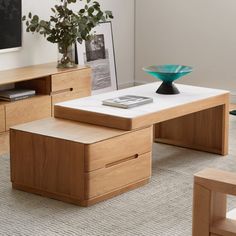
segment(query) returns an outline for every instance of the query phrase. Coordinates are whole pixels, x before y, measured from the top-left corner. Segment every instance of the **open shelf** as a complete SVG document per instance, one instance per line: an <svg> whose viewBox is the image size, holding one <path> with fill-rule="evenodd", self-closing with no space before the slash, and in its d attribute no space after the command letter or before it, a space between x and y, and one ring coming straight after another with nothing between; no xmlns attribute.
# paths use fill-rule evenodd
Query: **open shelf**
<svg viewBox="0 0 236 236"><path fill-rule="evenodd" d="M87 67L77 67L69 69L60 69L56 68L56 63L46 63L48 64L37 65L2 71L0 71L0 90L7 90L15 88L35 90L36 94L35 96L15 101L6 101L0 100L0 138L8 138L5 134L12 126L53 116L53 106L55 102L60 102L91 95L91 69Z"/></svg>

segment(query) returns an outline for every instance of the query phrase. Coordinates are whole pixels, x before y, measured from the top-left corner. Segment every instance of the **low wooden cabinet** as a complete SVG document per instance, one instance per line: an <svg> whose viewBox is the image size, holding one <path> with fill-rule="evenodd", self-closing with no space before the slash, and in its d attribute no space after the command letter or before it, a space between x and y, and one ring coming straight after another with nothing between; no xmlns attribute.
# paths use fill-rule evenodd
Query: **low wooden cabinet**
<svg viewBox="0 0 236 236"><path fill-rule="evenodd" d="M54 63L32 66L10 70L0 71L0 90L7 88L21 88L32 89L36 91L36 96L19 101L11 102L0 101L0 134L1 138L0 149L0 154L5 152L9 149L3 149L2 141L4 137L8 139L8 135L4 133L8 131L11 126L28 122L48 117L53 116L53 105L56 103L79 98L91 95L91 69L88 67L79 67L68 69L58 69Z"/></svg>
<svg viewBox="0 0 236 236"><path fill-rule="evenodd" d="M11 180L14 188L25 191L34 193L83 206L88 206L109 198L147 183L151 175L152 133L152 127L146 127L132 131L125 131L82 123L60 119L50 118L12 127L10 131L11 145Z"/></svg>

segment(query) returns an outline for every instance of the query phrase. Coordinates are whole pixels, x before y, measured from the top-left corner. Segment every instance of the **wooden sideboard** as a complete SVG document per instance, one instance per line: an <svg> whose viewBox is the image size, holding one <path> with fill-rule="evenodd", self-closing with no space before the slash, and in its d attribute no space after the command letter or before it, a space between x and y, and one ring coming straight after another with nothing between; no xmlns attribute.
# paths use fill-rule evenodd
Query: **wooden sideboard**
<svg viewBox="0 0 236 236"><path fill-rule="evenodd" d="M83 97L91 95L91 69L88 67L79 67L68 69L60 69L56 68L56 63L47 63L49 64L44 64L14 69L10 70L0 71L0 88L1 90L9 88L21 88L34 89L36 92L36 96L19 101L11 102L0 101L0 154L7 152L9 148L8 141L8 132L10 127L19 124L48 117L53 116L53 106L55 103Z"/></svg>

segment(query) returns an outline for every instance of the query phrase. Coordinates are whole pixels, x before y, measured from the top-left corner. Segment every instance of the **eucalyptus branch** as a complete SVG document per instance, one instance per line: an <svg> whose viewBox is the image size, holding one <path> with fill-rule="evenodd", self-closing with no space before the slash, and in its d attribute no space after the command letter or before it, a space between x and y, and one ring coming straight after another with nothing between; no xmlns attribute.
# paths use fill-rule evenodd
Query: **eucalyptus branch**
<svg viewBox="0 0 236 236"><path fill-rule="evenodd" d="M111 11L102 11L99 2L92 0L58 0L61 4L56 4L51 10L54 15L51 15L49 20L44 20L40 19L38 15L34 15L30 12L27 16L23 16L22 20L25 21L26 27L26 32L38 33L44 36L49 42L53 43L57 43L61 45L64 49L77 41L81 43L85 40L89 40L93 35L91 32L93 28L97 26L101 22L114 18ZM77 1L84 2L84 7L78 10L78 12L74 12L69 6L77 2Z"/></svg>

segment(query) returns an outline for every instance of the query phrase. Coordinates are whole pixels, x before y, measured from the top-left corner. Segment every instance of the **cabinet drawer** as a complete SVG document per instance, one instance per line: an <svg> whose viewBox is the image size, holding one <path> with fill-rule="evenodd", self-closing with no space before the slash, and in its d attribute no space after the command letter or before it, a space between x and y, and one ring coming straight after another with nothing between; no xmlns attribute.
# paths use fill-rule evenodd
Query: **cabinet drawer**
<svg viewBox="0 0 236 236"><path fill-rule="evenodd" d="M4 106L1 106L0 104L0 132L4 132L5 130L5 111Z"/></svg>
<svg viewBox="0 0 236 236"><path fill-rule="evenodd" d="M109 166L109 165L105 168L96 171L85 173L85 199L89 199L109 192L123 187L132 183L149 178L150 178L151 174L151 152L144 154L139 156L133 159L117 164Z"/></svg>
<svg viewBox="0 0 236 236"><path fill-rule="evenodd" d="M91 92L91 70L89 67L88 69L84 69L70 72L58 74L56 75L52 75L51 80L51 86L52 92L54 92L66 90L75 90L78 88Z"/></svg>
<svg viewBox="0 0 236 236"><path fill-rule="evenodd" d="M99 169L104 168L107 164L112 163L137 154L139 155L145 153L152 151L152 136L153 132L152 127L148 127L140 130L135 131L116 137L96 143L89 145L85 145L85 171L91 171Z"/></svg>
<svg viewBox="0 0 236 236"><path fill-rule="evenodd" d="M78 89L74 91L68 91L60 93L53 95L52 96L52 104L54 105L56 103L62 102L75 99L84 97L89 96L91 95L90 91L81 89Z"/></svg>
<svg viewBox="0 0 236 236"><path fill-rule="evenodd" d="M70 100L76 99L88 96L92 95L91 94L91 92L87 90L79 89L78 90L72 91L68 91L60 93L53 95L52 96L52 115L54 115L54 104L61 102L67 101Z"/></svg>
<svg viewBox="0 0 236 236"><path fill-rule="evenodd" d="M36 97L26 99L19 101L6 104L6 128L8 131L10 127L19 124L29 122L35 120L44 118L52 116L51 115L51 100L50 96L34 96Z"/></svg>

